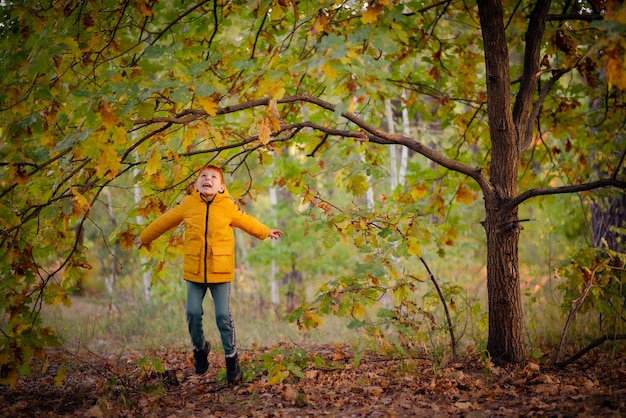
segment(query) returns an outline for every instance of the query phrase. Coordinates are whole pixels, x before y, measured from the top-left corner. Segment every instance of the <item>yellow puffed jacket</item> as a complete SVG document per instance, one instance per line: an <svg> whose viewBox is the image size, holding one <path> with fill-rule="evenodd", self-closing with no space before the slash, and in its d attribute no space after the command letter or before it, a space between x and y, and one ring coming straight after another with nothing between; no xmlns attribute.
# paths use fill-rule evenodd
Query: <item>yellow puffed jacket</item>
<svg viewBox="0 0 626 418"><path fill-rule="evenodd" d="M201 283L211 283L232 282L234 278L234 269L235 265L234 248L235 241L233 227L239 228L258 239L266 239L269 235L270 229L253 217L241 211L237 205L230 196L227 190L215 196L214 200L210 202L206 201L195 189L192 194L184 197L179 204L159 217L145 228L140 235L141 241L145 244L149 244L165 232L183 222L185 223L184 270L184 279L190 281Z"/></svg>

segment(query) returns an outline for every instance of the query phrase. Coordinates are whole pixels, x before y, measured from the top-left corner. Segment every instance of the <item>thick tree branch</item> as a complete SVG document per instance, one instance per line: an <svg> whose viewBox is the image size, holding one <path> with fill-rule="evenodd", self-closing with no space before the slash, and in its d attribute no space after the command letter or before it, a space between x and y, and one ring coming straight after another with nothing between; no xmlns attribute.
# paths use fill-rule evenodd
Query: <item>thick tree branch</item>
<svg viewBox="0 0 626 418"><path fill-rule="evenodd" d="M571 14L551 14L547 16L547 21L560 21L558 22L576 20L589 22L597 20L603 20L603 16L600 14L578 14L575 13Z"/></svg>
<svg viewBox="0 0 626 418"><path fill-rule="evenodd" d="M529 124L528 116L532 105L532 101L540 74L540 59L541 45L545 30L545 22L551 1L539 1L535 3L535 7L531 13L525 38L524 70L521 79L520 88L517 94L513 110L513 120L516 129L518 145L522 151L522 143L525 137L525 132Z"/></svg>
<svg viewBox="0 0 626 418"><path fill-rule="evenodd" d="M540 196L546 195L563 194L585 192L607 187L611 187L620 188L626 190L626 181L621 181L614 178L609 178L592 182L575 185L557 187L541 188L531 189L519 194L513 198L508 200L506 204L503 205L502 210L505 211L509 210L519 205L530 198Z"/></svg>
<svg viewBox="0 0 626 418"><path fill-rule="evenodd" d="M344 112L340 115L360 128L362 132L351 130L339 130L329 128L306 121L285 127L281 130L307 127L335 136L367 139L371 142L385 145L394 144L403 145L442 166L473 178L479 185L485 194L490 193L492 189L491 185L480 169L468 166L446 156L422 144L417 140L400 135L388 133L369 124L352 113ZM208 116L204 110L188 110L173 117L161 117L148 120L136 120L134 124L146 126L155 123L187 123ZM297 103L310 103L329 111L335 112L336 106L324 100L309 94L300 94L281 98L276 102L280 104ZM225 115L262 106L268 106L271 98L264 98L234 105L222 107L217 110L216 115Z"/></svg>
<svg viewBox="0 0 626 418"><path fill-rule="evenodd" d="M569 73L572 69L565 69L561 70L554 70L552 76L541 89L537 100L534 104L530 115L527 120L523 141L519 150L523 151L528 148L532 141L532 125L534 124L538 117L546 97L555 83L565 74Z"/></svg>
<svg viewBox="0 0 626 418"><path fill-rule="evenodd" d="M561 362L555 363L555 366L560 367L564 367L572 363L577 360L590 351L594 348L602 344L606 341L611 341L626 340L626 334L606 334L596 339L589 344L583 349L568 359Z"/></svg>

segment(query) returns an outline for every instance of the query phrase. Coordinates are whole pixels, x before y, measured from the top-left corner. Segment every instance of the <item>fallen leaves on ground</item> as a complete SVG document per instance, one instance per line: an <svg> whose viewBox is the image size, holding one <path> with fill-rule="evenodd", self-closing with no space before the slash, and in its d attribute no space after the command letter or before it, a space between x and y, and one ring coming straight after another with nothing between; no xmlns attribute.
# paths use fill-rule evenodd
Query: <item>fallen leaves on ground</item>
<svg viewBox="0 0 626 418"><path fill-rule="evenodd" d="M146 353L128 353L124 356L105 357L88 352L72 353L65 351L50 352L44 372L22 378L15 389L0 387L1 417L52 416L101 418L106 417L307 417L330 416L334 417L473 416L626 416L626 356L622 353L596 353L563 369L531 363L523 369L497 367L476 356L469 356L457 362L439 366L425 358L391 359L372 353L364 356L357 362L348 346L306 346L307 354L325 359L323 367L317 362L306 367L301 378L292 377L276 384L270 384L262 374L236 386L222 384L218 374L224 366L224 357L211 352L209 373L201 376L194 375L190 352L163 350L148 354L160 359L165 371L161 373L138 366L140 358L145 358ZM259 356L271 349L256 349L240 353L243 368L251 367ZM61 369L67 373L62 383L56 377Z"/></svg>

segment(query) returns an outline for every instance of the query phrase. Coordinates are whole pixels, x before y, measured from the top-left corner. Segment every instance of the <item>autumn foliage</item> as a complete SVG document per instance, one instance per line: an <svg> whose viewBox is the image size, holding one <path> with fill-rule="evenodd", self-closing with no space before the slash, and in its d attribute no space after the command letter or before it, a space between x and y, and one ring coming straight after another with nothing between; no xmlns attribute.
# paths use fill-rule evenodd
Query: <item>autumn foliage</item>
<svg viewBox="0 0 626 418"><path fill-rule="evenodd" d="M164 275L180 249L180 235L173 235L151 254L136 250L136 237L143 220L157 216L178 201L199 166L211 161L232 175L231 192L244 203L258 199L270 186L282 191L284 207L296 207L298 231L282 252L258 256L264 266L277 259L281 275L292 271L299 244L315 233L316 252L327 254L334 271L312 264L306 266L321 283L316 294L291 312L291 319L303 329L322 326L325 314L348 318L350 327L364 329L386 353L407 352L431 329L454 341L454 318L439 320L414 299L418 283L438 284L423 250L429 245L434 258L444 258L473 226L480 224L486 269L480 275L488 290L487 311L490 317L486 349L495 360L523 367L527 361L518 250L523 236L519 209L548 195L579 193L582 213L600 190L618 192L624 189L624 123L626 79L626 6L618 0L531 2L478 1L478 5L462 2L297 0L225 1L70 0L47 2L5 1L0 6L0 228L0 381L14 388L36 361L45 361L46 349L60 345L56 332L41 320L42 306L71 305L72 295L90 271L142 270L141 257L155 258L154 276ZM623 266L612 265L594 277L595 302L610 294L610 304L595 304L611 311L613 337L623 333L623 313L614 302L623 297ZM570 273L567 300L578 300L585 288L585 272L603 262L583 255L557 271ZM431 302L451 306L464 291L453 279L441 292L430 291ZM408 150L401 177L390 187L391 151ZM388 387L373 377L366 394L383 399ZM416 385L415 391L436 391L445 384L432 375L428 384ZM83 238L88 227L96 231L90 242L101 251L94 257ZM476 399L459 395L457 408L473 408ZM613 248L608 256L612 262L624 262L622 250ZM384 326L398 332L400 342L385 339ZM353 249L349 256L333 250L343 243ZM486 399L498 390L483 388ZM512 380L505 392L519 384Z"/></svg>

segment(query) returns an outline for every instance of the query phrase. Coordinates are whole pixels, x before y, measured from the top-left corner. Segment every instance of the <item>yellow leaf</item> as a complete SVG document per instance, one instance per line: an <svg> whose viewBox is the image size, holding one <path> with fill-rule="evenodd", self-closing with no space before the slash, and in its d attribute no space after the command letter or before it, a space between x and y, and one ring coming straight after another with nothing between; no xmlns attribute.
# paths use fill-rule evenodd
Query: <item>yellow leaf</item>
<svg viewBox="0 0 626 418"><path fill-rule="evenodd" d="M119 119L114 113L110 104L107 102L101 101L98 107L97 111L101 118L104 126L107 128L114 126L118 124Z"/></svg>
<svg viewBox="0 0 626 418"><path fill-rule="evenodd" d="M271 130L268 123L267 123L265 119L262 119L259 124L259 140L264 144L268 144L270 140L271 132Z"/></svg>
<svg viewBox="0 0 626 418"><path fill-rule="evenodd" d="M42 145L43 145L51 149L52 149L56 146L57 141L56 137L48 132L45 132L42 138Z"/></svg>
<svg viewBox="0 0 626 418"><path fill-rule="evenodd" d="M410 235L407 239L407 246L409 254L414 255L421 256L421 246L419 240L415 237Z"/></svg>
<svg viewBox="0 0 626 418"><path fill-rule="evenodd" d="M621 57L617 47L606 50L606 75L609 87L614 86L621 90L626 90L626 58Z"/></svg>
<svg viewBox="0 0 626 418"><path fill-rule="evenodd" d="M267 110L265 115L269 120L271 127L273 131L279 131L281 127L280 113L277 106L277 98L273 98L268 102Z"/></svg>
<svg viewBox="0 0 626 418"><path fill-rule="evenodd" d="M127 134L126 129L122 126L117 126L113 128L112 137L114 144L119 145L124 145L126 142L127 138Z"/></svg>
<svg viewBox="0 0 626 418"><path fill-rule="evenodd" d="M380 11L373 7L371 7L366 10L361 19L364 24L369 24L375 22L378 18L379 12Z"/></svg>
<svg viewBox="0 0 626 418"><path fill-rule="evenodd" d="M146 168L145 171L147 175L152 175L156 173L160 170L162 166L161 159L161 154L155 149L152 153L151 157L147 160Z"/></svg>
<svg viewBox="0 0 626 418"><path fill-rule="evenodd" d="M349 185L349 189L357 196L361 196L365 194L369 189L369 184L366 176L362 173L358 173L357 175L350 179Z"/></svg>
<svg viewBox="0 0 626 418"><path fill-rule="evenodd" d="M321 68L324 73L331 81L336 79L338 74L338 72L329 64L331 63L325 63Z"/></svg>
<svg viewBox="0 0 626 418"><path fill-rule="evenodd" d="M164 188L166 185L166 181L165 177L162 172L163 171L159 171L159 172L153 175L152 179L155 185L160 188Z"/></svg>
<svg viewBox="0 0 626 418"><path fill-rule="evenodd" d="M259 160L262 166L263 165L270 165L274 162L274 158L272 153L267 152L259 152ZM231 194L232 196L232 191Z"/></svg>
<svg viewBox="0 0 626 418"><path fill-rule="evenodd" d="M0 377L0 383L8 385L10 389L14 389L16 387L18 380L18 376L17 371L11 368L4 373L4 376Z"/></svg>
<svg viewBox="0 0 626 418"><path fill-rule="evenodd" d="M62 364L57 368L57 373L54 379L55 385L55 386L60 387L62 386L66 379L67 375L67 369L66 364Z"/></svg>
<svg viewBox="0 0 626 418"><path fill-rule="evenodd" d="M137 238L135 234L128 230L121 232L118 234L119 242L120 246L125 250L130 250L135 244L135 242Z"/></svg>
<svg viewBox="0 0 626 418"><path fill-rule="evenodd" d="M415 185L411 190L411 197L415 199L424 197L427 193L427 189L425 185Z"/></svg>
<svg viewBox="0 0 626 418"><path fill-rule="evenodd" d="M626 7L616 7L618 2L610 3L610 1L607 5L606 14L606 20L613 20L621 24L626 24Z"/></svg>
<svg viewBox="0 0 626 418"><path fill-rule="evenodd" d="M393 291L394 300L399 304L400 303L408 299L410 295L409 292L408 288L405 286L397 286Z"/></svg>
<svg viewBox="0 0 626 418"><path fill-rule="evenodd" d="M352 96L349 102L349 106L347 111L350 113L354 113L356 108L357 102L356 98Z"/></svg>
<svg viewBox="0 0 626 418"><path fill-rule="evenodd" d="M145 1L138 1L137 0L136 5L137 8L144 17L149 17L153 16L153 12L151 6Z"/></svg>
<svg viewBox="0 0 626 418"><path fill-rule="evenodd" d="M351 312L352 315L356 318L361 318L365 317L365 310L363 306L357 302L355 302L352 307Z"/></svg>
<svg viewBox="0 0 626 418"><path fill-rule="evenodd" d="M474 192L467 188L464 184L460 184L458 190L457 189L457 194L455 199L460 202L465 204L469 204L476 199L476 196Z"/></svg>
<svg viewBox="0 0 626 418"><path fill-rule="evenodd" d="M210 97L198 97L198 101L202 107L206 112L209 116L215 116L217 112L218 108L218 106L216 102Z"/></svg>
<svg viewBox="0 0 626 418"><path fill-rule="evenodd" d="M276 3L272 5L270 16L273 21L278 21L283 16L284 12L282 8L281 8L279 4Z"/></svg>
<svg viewBox="0 0 626 418"><path fill-rule="evenodd" d="M109 146L104 148L101 152L99 157L96 163L96 175L101 178L108 174L109 177L115 177L119 170L121 166L120 159L115 149Z"/></svg>
<svg viewBox="0 0 626 418"><path fill-rule="evenodd" d="M183 149L185 149L185 151L191 151L192 146L197 136L197 130L195 126L190 126L188 125L183 133L182 142Z"/></svg>
<svg viewBox="0 0 626 418"><path fill-rule="evenodd" d="M328 26L328 22L326 18L323 16L321 16L316 19L312 29L313 33L321 33L326 31Z"/></svg>
<svg viewBox="0 0 626 418"><path fill-rule="evenodd" d="M74 199L81 209L87 208L91 209L90 203L88 199L83 195L74 187L70 187L70 190L74 196Z"/></svg>
<svg viewBox="0 0 626 418"><path fill-rule="evenodd" d="M288 371L283 369L273 369L269 374L268 372L267 381L269 385L275 385L281 382L290 376Z"/></svg>
<svg viewBox="0 0 626 418"><path fill-rule="evenodd" d="M310 327L316 328L324 324L321 318L315 313L309 310L308 310L303 313L303 317L305 324L306 328L312 328Z"/></svg>

